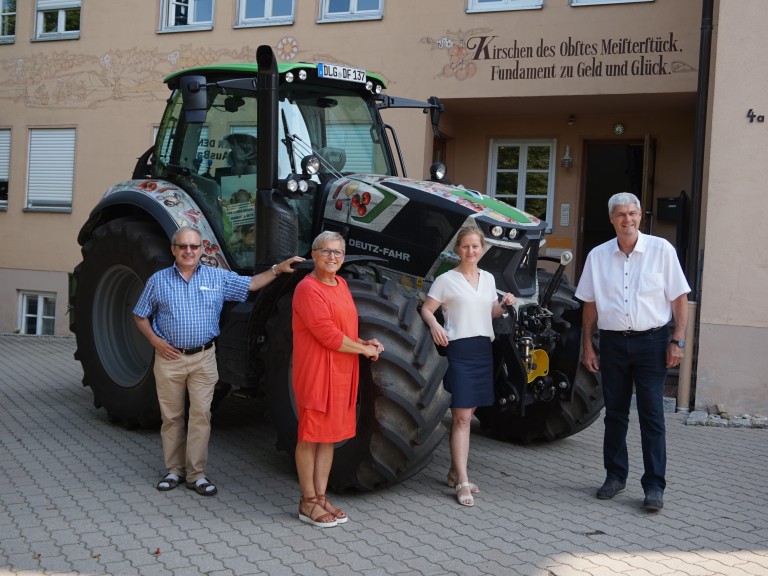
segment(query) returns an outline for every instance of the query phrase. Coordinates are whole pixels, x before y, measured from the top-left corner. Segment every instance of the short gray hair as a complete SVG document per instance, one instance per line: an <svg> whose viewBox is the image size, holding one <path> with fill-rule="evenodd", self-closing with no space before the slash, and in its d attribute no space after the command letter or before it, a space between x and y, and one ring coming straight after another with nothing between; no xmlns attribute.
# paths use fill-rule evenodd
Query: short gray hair
<svg viewBox="0 0 768 576"><path fill-rule="evenodd" d="M314 240L312 244L312 250L318 250L325 242L334 241L340 241L342 244L342 246L345 250L345 241L343 236L337 232L328 230L327 230L320 233Z"/></svg>
<svg viewBox="0 0 768 576"><path fill-rule="evenodd" d="M191 226L183 226L175 231L171 239L171 243L175 245L178 236L185 232L191 231L197 234L198 239L202 240L202 235L199 229Z"/></svg>
<svg viewBox="0 0 768 576"><path fill-rule="evenodd" d="M638 211L642 212L640 200L634 194L627 192L621 192L613 195L608 202L608 208L609 216L612 216L613 210L617 205L623 205L636 204L638 208Z"/></svg>

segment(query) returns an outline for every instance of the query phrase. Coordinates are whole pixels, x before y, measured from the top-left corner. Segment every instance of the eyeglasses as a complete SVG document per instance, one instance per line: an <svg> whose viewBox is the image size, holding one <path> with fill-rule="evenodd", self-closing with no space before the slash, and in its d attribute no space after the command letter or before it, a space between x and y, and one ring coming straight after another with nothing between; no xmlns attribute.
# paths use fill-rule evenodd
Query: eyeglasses
<svg viewBox="0 0 768 576"><path fill-rule="evenodd" d="M181 250L185 250L189 249L193 251L196 251L201 248L201 244L174 244L175 247L181 249Z"/></svg>
<svg viewBox="0 0 768 576"><path fill-rule="evenodd" d="M320 253L324 257L329 257L332 255L337 258L341 258L345 255L345 251L338 249L317 249L316 251Z"/></svg>

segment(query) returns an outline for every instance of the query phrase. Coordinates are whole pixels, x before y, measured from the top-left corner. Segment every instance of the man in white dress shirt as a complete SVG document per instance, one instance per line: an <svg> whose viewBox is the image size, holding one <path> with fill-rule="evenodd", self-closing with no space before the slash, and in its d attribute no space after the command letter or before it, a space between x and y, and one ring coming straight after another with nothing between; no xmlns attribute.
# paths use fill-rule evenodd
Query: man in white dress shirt
<svg viewBox="0 0 768 576"><path fill-rule="evenodd" d="M609 217L618 237L596 247L589 253L575 294L583 303L583 364L591 372L601 372L606 413L603 452L606 480L596 493L598 499L610 499L625 488L629 468L626 441L631 400L634 385L641 435L644 470L641 482L645 494L644 507L651 512L663 508L663 494L665 487L666 454L663 394L668 368L678 366L683 358L684 338L687 322L687 295L690 290L673 246L665 239L643 234L639 229L642 213L639 199L632 193L619 193L610 198L608 204ZM592 337L597 327L600 335L599 359L592 342ZM670 341L668 324L673 317L674 327Z"/></svg>

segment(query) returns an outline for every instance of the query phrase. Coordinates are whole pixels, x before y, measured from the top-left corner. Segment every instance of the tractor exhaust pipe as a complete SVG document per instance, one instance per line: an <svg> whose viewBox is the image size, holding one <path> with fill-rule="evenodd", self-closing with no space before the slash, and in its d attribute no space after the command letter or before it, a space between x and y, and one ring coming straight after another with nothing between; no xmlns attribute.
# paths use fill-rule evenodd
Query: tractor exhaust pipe
<svg viewBox="0 0 768 576"><path fill-rule="evenodd" d="M268 45L260 45L256 51L258 100L257 105L258 124L257 135L257 185L255 209L256 235L256 270L280 261L296 253L298 244L297 217L282 195L278 191L277 175L278 171L278 156L277 151L279 132L278 128L279 112L279 76L276 57L272 48Z"/></svg>
<svg viewBox="0 0 768 576"><path fill-rule="evenodd" d="M258 190L273 190L275 186L275 177L277 170L277 152L275 144L278 137L278 88L279 80L275 55L271 47L267 45L258 46L256 54L256 59L258 67L257 79L258 97L257 108L258 120L257 145L258 163L257 186Z"/></svg>

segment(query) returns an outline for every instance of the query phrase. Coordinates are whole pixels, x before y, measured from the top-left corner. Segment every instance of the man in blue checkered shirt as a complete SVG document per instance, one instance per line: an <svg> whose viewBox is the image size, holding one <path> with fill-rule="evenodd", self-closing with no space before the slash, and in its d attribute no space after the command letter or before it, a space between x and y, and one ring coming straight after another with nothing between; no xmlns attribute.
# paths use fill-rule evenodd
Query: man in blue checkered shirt
<svg viewBox="0 0 768 576"><path fill-rule="evenodd" d="M242 276L232 271L201 265L202 245L200 232L194 227L181 227L172 237L171 250L175 258L174 266L158 271L150 277L133 311L137 327L155 348L154 372L162 420L161 435L165 465L168 472L157 485L157 490L168 491L186 480L186 486L205 496L214 496L218 490L206 477L206 469L210 431L210 408L218 376L214 341L219 333L219 318L224 301L245 301L249 292L263 288L280 274L293 272L291 264L305 259L294 256L255 276ZM189 396L189 417L185 428L185 404L187 392Z"/></svg>

